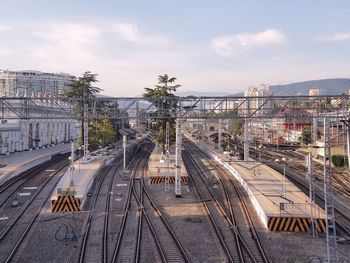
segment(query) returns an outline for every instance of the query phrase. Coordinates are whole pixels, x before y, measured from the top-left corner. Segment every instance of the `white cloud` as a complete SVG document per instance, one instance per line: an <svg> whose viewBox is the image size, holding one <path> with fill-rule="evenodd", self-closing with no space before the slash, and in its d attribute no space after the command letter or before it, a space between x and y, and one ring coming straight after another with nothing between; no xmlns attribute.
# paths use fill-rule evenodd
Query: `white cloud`
<svg viewBox="0 0 350 263"><path fill-rule="evenodd" d="M143 33L141 33L137 25L129 23L123 23L121 22L117 23L113 22L115 23L111 23L111 31L117 33L118 37L122 40L128 42L135 43L133 44L150 45L156 45L158 46L163 45L163 46L168 44L169 42L167 39L161 36L153 35L147 35Z"/></svg>
<svg viewBox="0 0 350 263"><path fill-rule="evenodd" d="M39 43L35 43L29 52L30 55L42 58L51 59L57 61L61 61L67 64L71 62L81 63L87 60L94 58L94 54L99 41L100 32L96 27L88 24L68 23L51 23L51 24L36 26L37 25L32 26L31 33Z"/></svg>
<svg viewBox="0 0 350 263"><path fill-rule="evenodd" d="M243 48L247 50L255 48L263 48L268 47L272 45L280 45L286 42L286 38L283 33L275 29L268 29L264 31L256 33L244 33L233 35L228 35L215 38L211 40L211 47L214 51L223 56L229 56L234 55L234 52L239 50Z"/></svg>
<svg viewBox="0 0 350 263"><path fill-rule="evenodd" d="M350 40L350 33L336 33L332 35L328 35L316 37L317 42L318 41L325 42L339 41L343 41Z"/></svg>
<svg viewBox="0 0 350 263"><path fill-rule="evenodd" d="M212 39L211 43L211 47L214 51L223 56L230 56L233 52L234 47L236 40L234 36L222 36L224 37L220 37Z"/></svg>
<svg viewBox="0 0 350 263"><path fill-rule="evenodd" d="M279 31L274 29L270 29L254 34L245 33L243 34L238 34L237 37L238 40L241 45L249 48L252 47L264 47L270 45L278 45L284 43L286 39L284 35Z"/></svg>
<svg viewBox="0 0 350 263"><path fill-rule="evenodd" d="M133 42L137 42L140 39L138 27L136 25L127 23L112 23L112 31L114 31L118 33L121 38L127 41Z"/></svg>

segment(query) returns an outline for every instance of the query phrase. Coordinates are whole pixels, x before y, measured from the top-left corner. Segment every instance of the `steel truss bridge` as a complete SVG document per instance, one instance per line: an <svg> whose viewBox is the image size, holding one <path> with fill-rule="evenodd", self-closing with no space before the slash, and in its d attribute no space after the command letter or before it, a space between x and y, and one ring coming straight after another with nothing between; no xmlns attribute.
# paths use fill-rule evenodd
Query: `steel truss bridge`
<svg viewBox="0 0 350 263"><path fill-rule="evenodd" d="M170 118L187 120L188 119L268 119L275 118L279 116L286 116L291 119L301 119L327 117L328 118L345 119L349 119L350 99L350 95L334 95L330 96L272 96L250 97L196 97L192 96L184 97L162 97L158 98L124 97L67 98L39 98L5 97L0 98L0 120L23 119L60 119L64 118L87 119L113 119L121 122L127 119L147 120L148 119L165 119ZM175 106L176 110L169 110L169 106Z"/></svg>

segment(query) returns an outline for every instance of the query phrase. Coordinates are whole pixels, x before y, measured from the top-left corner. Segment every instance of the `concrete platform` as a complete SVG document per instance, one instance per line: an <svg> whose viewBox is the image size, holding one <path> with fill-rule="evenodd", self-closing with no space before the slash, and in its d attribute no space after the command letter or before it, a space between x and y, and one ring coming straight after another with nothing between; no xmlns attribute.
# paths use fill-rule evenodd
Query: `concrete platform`
<svg viewBox="0 0 350 263"><path fill-rule="evenodd" d="M73 181L73 188L70 184L71 180L71 174L70 169L63 175L56 187L50 200L52 212L69 212L80 211L85 202L95 177L102 168L110 164L118 156L122 157L123 149L120 147L112 152L112 154L104 156L100 155L90 157L92 158L86 162L81 161L83 158L76 160L74 164ZM140 140L130 140L128 143L127 150L130 156L140 142Z"/></svg>
<svg viewBox="0 0 350 263"><path fill-rule="evenodd" d="M324 210L320 208L317 204L312 204L312 214L308 196L286 178L285 180L286 194L284 198L283 175L266 165L252 159L247 162L241 161L234 157L221 153L212 145L205 143L195 141L196 145L201 149L206 152L223 166L238 180L245 190L249 197L261 221L265 227L272 231L289 231L302 232L310 230L311 218L316 218L317 224L317 230L324 233L326 230L324 218ZM189 140L194 141L193 137L187 136Z"/></svg>
<svg viewBox="0 0 350 263"><path fill-rule="evenodd" d="M42 148L29 151L25 151L2 156L0 158L0 165L2 166L0 169L0 184L4 183L7 180L18 175L23 172L35 166L50 160L53 155L59 154L63 154L69 152L71 148L70 143L66 143L68 144L57 145L45 148Z"/></svg>

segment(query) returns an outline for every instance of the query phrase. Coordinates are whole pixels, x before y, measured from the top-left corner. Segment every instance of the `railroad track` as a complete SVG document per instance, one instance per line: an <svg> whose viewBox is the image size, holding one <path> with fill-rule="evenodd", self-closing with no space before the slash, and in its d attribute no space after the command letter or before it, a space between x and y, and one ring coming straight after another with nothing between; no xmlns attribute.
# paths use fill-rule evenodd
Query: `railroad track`
<svg viewBox="0 0 350 263"><path fill-rule="evenodd" d="M108 262L108 233L109 217L111 189L113 185L113 180L117 170L122 165L122 161L117 159L117 161L102 170L102 174L98 178L97 185L88 217L88 221L85 228L82 242L79 253L79 262Z"/></svg>
<svg viewBox="0 0 350 263"><path fill-rule="evenodd" d="M217 171L217 179L220 184L225 198L219 197L221 196L216 197L221 206L225 208L225 217L228 217L233 228L236 242L237 251L240 257L240 262L269 262L263 249L251 218L247 208L246 202L241 191L235 184L231 176L227 175L227 173L224 169L208 156L202 152L195 146L191 144L187 144L187 148L191 149L191 156L195 156L195 154L201 157L201 161L204 158L209 166ZM234 205L232 201L232 196L238 197L239 203ZM236 222L246 222L247 226L239 227ZM214 192L212 192L211 197L214 198ZM203 179L204 183L209 187ZM248 227L248 231L242 229L246 229Z"/></svg>
<svg viewBox="0 0 350 263"><path fill-rule="evenodd" d="M218 201L212 195L206 186L202 186L206 183L203 183L203 178L201 178L200 171L191 160L191 156L185 151L183 161L190 177L196 190L205 211L208 216L210 222L216 235L217 239L216 245L222 262L244 262L243 257L238 250L238 245L236 235L234 231L234 227L228 216Z"/></svg>
<svg viewBox="0 0 350 263"><path fill-rule="evenodd" d="M152 245L154 257L153 262L191 262L179 240L165 217L158 208L144 182L144 177L147 160L154 145L148 145L144 150L142 156L137 160L135 160L134 167L131 177L131 182L126 205L129 209L125 212L125 216L119 232L118 240L112 262L124 262L133 259L132 262L145 262L143 254L146 252L142 250L143 245L142 240L146 240L150 236L146 236L147 232L151 234Z"/></svg>
<svg viewBox="0 0 350 263"><path fill-rule="evenodd" d="M344 173L341 172L336 169L333 168L332 171L333 175L333 179L332 184L334 189L339 192L348 197L350 197L350 180L348 175L344 176ZM305 172L305 156L290 150L285 150L269 149L270 152L272 152L280 157L284 157L288 159L292 158L294 163L293 164L294 166L298 166L301 170L303 167ZM324 178L323 171L324 168L323 165L317 162L314 162L314 168L313 172L315 179L323 183Z"/></svg>
<svg viewBox="0 0 350 263"><path fill-rule="evenodd" d="M145 153L139 150L129 165L128 169L132 171L131 172L129 186L125 204L124 206L122 220L119 230L116 244L115 244L113 253L112 258L112 262L136 262L136 258L139 253L138 249L141 248L137 245L140 243L140 238L138 235L139 224L140 222L137 218L138 208L136 200L133 194L133 185L135 182L134 178L136 173L138 164L140 163Z"/></svg>
<svg viewBox="0 0 350 263"><path fill-rule="evenodd" d="M41 186L33 196L21 209L13 219L1 230L0 235L0 262L19 262L21 255L22 250L21 245L25 239L28 235L32 227L43 208L50 197L52 192L55 188L64 173L64 169L68 166L67 164L58 169L52 174Z"/></svg>
<svg viewBox="0 0 350 263"><path fill-rule="evenodd" d="M159 248L160 255L164 254L165 258L164 258L163 262L172 262L176 263L185 262L187 263L191 261L179 239L165 216L163 214L152 197L149 190L144 182L144 176L146 172L146 162L145 165L142 169L142 173L140 183L140 201L142 200L141 206L143 207L143 213L150 229L152 233L154 240L158 239L159 243L162 248ZM158 241L155 242L157 245ZM153 232L152 227L154 230Z"/></svg>
<svg viewBox="0 0 350 263"><path fill-rule="evenodd" d="M26 185L30 185L31 186L39 184L37 183L30 183L38 177L42 177L42 172L46 169L56 169L57 163L58 162L66 159L65 163L68 163L67 154L66 154L56 158L54 158L44 163L31 168L17 176L11 178L0 185L0 208L12 197L22 188Z"/></svg>
<svg viewBox="0 0 350 263"><path fill-rule="evenodd" d="M264 251L261 243L258 236L250 214L247 207L247 201L245 198L245 196L237 185L232 176L229 175L225 169L224 169L217 163L207 155L201 151L198 147L194 146L199 153L210 163L210 166L214 167L218 174L218 178L224 190L225 198L227 200L226 204L227 210L231 213L229 213L231 220L237 228L239 235L240 239L242 239L244 251L246 255L245 257L249 256L251 258L256 262L268 262L267 256ZM239 205L234 206L231 200L231 196L238 197L239 201ZM243 226L243 230L244 229L248 228L248 231L241 230L240 226L238 226L236 222L246 222L248 226Z"/></svg>

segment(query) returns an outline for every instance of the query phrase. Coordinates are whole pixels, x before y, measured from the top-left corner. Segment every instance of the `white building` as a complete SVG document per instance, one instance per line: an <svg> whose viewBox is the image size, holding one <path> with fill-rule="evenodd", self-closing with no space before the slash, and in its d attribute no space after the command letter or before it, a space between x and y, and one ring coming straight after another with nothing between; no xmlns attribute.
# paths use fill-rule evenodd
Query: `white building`
<svg viewBox="0 0 350 263"><path fill-rule="evenodd" d="M38 112L32 112L31 119L21 119L17 118L9 119L2 119L0 122L0 154L5 154L38 148L44 147L56 144L68 142L79 138L81 124L77 119L71 118L71 115L66 104L57 101L51 102L45 100L35 100L36 105L45 112L53 115L56 119L45 118ZM12 107L18 109L23 106L23 101L18 99L18 102L13 102ZM15 116L8 107L5 116Z"/></svg>
<svg viewBox="0 0 350 263"><path fill-rule="evenodd" d="M249 109L250 114L251 113L255 112L254 116L262 116L264 115L271 110L271 101L266 98L267 97L272 96L272 93L269 88L269 85L264 84L260 84L259 87L249 87L245 92L245 96L248 97L255 97L249 99L248 104L244 105L245 109Z"/></svg>
<svg viewBox="0 0 350 263"><path fill-rule="evenodd" d="M38 96L38 97L47 95L56 96L61 93L65 91L69 86L71 82L74 78L72 75L64 73L47 73L36 71L18 71L0 70L0 96L14 97L16 96L23 97Z"/></svg>
<svg viewBox="0 0 350 263"><path fill-rule="evenodd" d="M320 90L316 88L312 88L314 89L309 89L309 96L319 96L320 94Z"/></svg>
<svg viewBox="0 0 350 263"><path fill-rule="evenodd" d="M4 154L39 148L71 141L77 139L79 136L79 130L80 124L76 121L67 119L57 120L35 120L10 120L7 122L0 123L0 154Z"/></svg>

